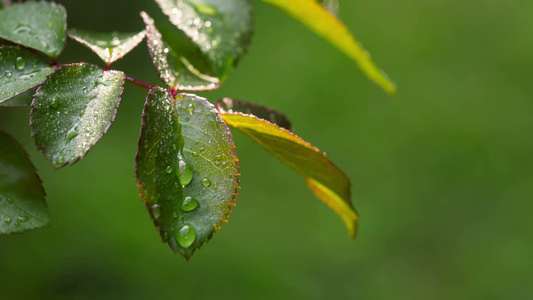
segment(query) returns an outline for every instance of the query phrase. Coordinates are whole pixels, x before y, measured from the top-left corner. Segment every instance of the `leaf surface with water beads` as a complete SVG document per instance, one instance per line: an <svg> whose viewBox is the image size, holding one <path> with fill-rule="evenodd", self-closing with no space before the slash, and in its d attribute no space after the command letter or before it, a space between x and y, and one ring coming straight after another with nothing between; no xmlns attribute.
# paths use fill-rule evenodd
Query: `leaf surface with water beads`
<svg viewBox="0 0 533 300"><path fill-rule="evenodd" d="M76 29L70 29L68 32L69 37L86 46L94 52L105 62L109 64L114 62L119 59L120 59L136 47L144 38L144 31L137 33L123 33L119 32L103 33L89 31Z"/></svg>
<svg viewBox="0 0 533 300"><path fill-rule="evenodd" d="M81 64L64 65L53 73L43 85L37 90L32 105L31 117L32 135L36 142L37 147L42 150L46 158L51 160L53 167L60 168L67 164L73 164L85 156L92 147L107 131L115 119L124 83L124 74L119 71L105 71L93 65L83 63Z"/></svg>
<svg viewBox="0 0 533 300"><path fill-rule="evenodd" d="M350 182L346 175L336 166L317 148L306 142L291 132L265 120L252 115L247 115L237 112L231 113L221 113L222 118L231 126L242 132L264 148L284 163L300 174L314 194L334 210L344 221L352 238L356 237L358 216L352 205L350 197ZM219 109L223 111L220 105Z"/></svg>
<svg viewBox="0 0 533 300"><path fill-rule="evenodd" d="M0 104L7 100L42 83L46 80L46 76L53 72L54 68L32 53L24 49L12 47L0 47Z"/></svg>
<svg viewBox="0 0 533 300"><path fill-rule="evenodd" d="M342 22L334 15L325 8L317 0L262 0L278 7L302 23L318 35L325 39L351 59L357 63L359 67L367 77L383 88L388 94L396 94L396 85L390 80L386 74L377 67L366 50L360 45Z"/></svg>
<svg viewBox="0 0 533 300"><path fill-rule="evenodd" d="M45 195L41 180L37 174L34 166L22 146L18 143L5 132L0 131L0 235L4 234L17 233L37 228L48 224L48 214L45 199Z"/></svg>
<svg viewBox="0 0 533 300"><path fill-rule="evenodd" d="M228 0L224 1L216 0L156 0L162 10L173 24L187 35L200 49L216 75L224 82L227 77L241 56L243 56L251 40L253 30L252 17L252 8L249 0Z"/></svg>
<svg viewBox="0 0 533 300"><path fill-rule="evenodd" d="M185 56L180 46L173 42L169 39L165 40L162 35L156 27L153 19L149 17L145 12L140 13L146 25L146 33L148 48L155 68L161 80L167 85L175 90L195 91L210 90L217 89L220 85L220 80L216 77L209 75L192 64L190 56Z"/></svg>
<svg viewBox="0 0 533 300"><path fill-rule="evenodd" d="M51 2L35 2L15 3L0 10L0 37L21 45L35 49L44 53L53 58L57 57L63 49L66 39L66 11L62 5Z"/></svg>
<svg viewBox="0 0 533 300"><path fill-rule="evenodd" d="M179 94L174 101L168 92L159 88L150 91L143 114L143 122L136 161L136 173L142 199L146 204L164 242L168 243L173 250L180 253L188 259L200 247L211 238L213 233L219 229L223 220L226 220L233 204L238 184L238 165L233 140L227 127L213 106L203 98L187 94Z"/></svg>

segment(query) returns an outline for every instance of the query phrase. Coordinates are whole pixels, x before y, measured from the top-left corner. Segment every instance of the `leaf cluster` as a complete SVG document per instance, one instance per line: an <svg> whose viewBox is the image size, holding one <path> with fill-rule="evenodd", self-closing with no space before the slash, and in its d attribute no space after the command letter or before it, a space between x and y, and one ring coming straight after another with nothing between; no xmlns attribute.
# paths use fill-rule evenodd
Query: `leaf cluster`
<svg viewBox="0 0 533 300"><path fill-rule="evenodd" d="M350 182L344 173L328 159L324 153L291 132L291 123L285 115L265 106L228 98L221 99L212 105L207 99L183 92L214 90L223 84L246 51L253 33L252 8L248 0L219 1L215 0L154 0L168 19L168 24L159 24L145 12L139 13L145 27L139 32L117 32L101 33L67 27L66 8L53 2L27 2L13 4L0 9L0 36L5 42L0 48L0 107L31 105L30 124L36 145L56 169L75 164L84 157L109 129L116 117L125 82L131 82L149 89L144 108L136 158L136 175L141 197L163 241L187 259L219 230L223 221L227 221L239 187L239 165L230 127L239 130L299 174L316 196L333 209L345 223L352 238L356 236L358 216L351 203ZM44 226L48 221L44 190L34 167L23 148L5 132L0 131L0 234L9 234ZM377 68L339 19L314 0L267 1L287 12L330 42L355 61L367 75L389 93L395 93L394 84ZM163 86L153 86L112 68L112 64L140 44L144 39L147 43L151 60ZM86 46L103 60L105 67L84 63L57 64L57 58L62 52L68 37ZM18 101L16 96L36 87L31 104Z"/></svg>

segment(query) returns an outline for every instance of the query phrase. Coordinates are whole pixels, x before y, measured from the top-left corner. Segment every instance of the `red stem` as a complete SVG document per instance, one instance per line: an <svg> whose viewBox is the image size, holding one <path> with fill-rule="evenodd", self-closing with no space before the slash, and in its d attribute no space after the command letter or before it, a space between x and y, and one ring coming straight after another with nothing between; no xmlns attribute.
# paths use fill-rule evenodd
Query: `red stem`
<svg viewBox="0 0 533 300"><path fill-rule="evenodd" d="M134 78L127 75L125 77L126 80L139 86L148 89L152 89L157 87L155 86L140 80Z"/></svg>

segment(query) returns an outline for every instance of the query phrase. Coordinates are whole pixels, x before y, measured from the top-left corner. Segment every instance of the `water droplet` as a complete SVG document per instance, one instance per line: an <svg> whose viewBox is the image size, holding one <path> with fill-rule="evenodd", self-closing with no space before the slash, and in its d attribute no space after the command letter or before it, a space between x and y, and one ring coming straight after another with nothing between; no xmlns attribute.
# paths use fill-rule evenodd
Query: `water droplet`
<svg viewBox="0 0 533 300"><path fill-rule="evenodd" d="M22 57L17 57L15 61L15 66L20 70L22 70L25 66L26 62L24 58Z"/></svg>
<svg viewBox="0 0 533 300"><path fill-rule="evenodd" d="M15 227L19 227L20 225L21 224L17 221L16 223L15 221Z"/></svg>
<svg viewBox="0 0 533 300"><path fill-rule="evenodd" d="M78 125L76 124L68 131L66 137L67 141L69 141L76 137L79 133Z"/></svg>
<svg viewBox="0 0 533 300"><path fill-rule="evenodd" d="M17 219L22 222L26 222L29 221L29 217L24 215L25 216L18 216Z"/></svg>
<svg viewBox="0 0 533 300"><path fill-rule="evenodd" d="M166 171L165 169L166 173L170 174L172 171L172 167L168 166L170 167L167 167Z"/></svg>
<svg viewBox="0 0 533 300"><path fill-rule="evenodd" d="M57 109L59 106L59 100L58 102L57 98L54 97L51 102L50 107L54 109Z"/></svg>
<svg viewBox="0 0 533 300"><path fill-rule="evenodd" d="M59 157L57 160L57 164L63 164L64 162L64 158L63 157Z"/></svg>
<svg viewBox="0 0 533 300"><path fill-rule="evenodd" d="M189 196L188 196L184 198L182 203L181 206L181 210L187 212L191 211L199 207L200 205L198 201L196 199Z"/></svg>
<svg viewBox="0 0 533 300"><path fill-rule="evenodd" d="M216 15L217 13L216 9L212 6L208 4L194 4L195 9L200 13L210 15Z"/></svg>
<svg viewBox="0 0 533 300"><path fill-rule="evenodd" d="M218 187L218 183L214 183L213 185L216 190Z"/></svg>
<svg viewBox="0 0 533 300"><path fill-rule="evenodd" d="M98 94L98 90L96 89L94 89L90 91L88 95L89 98L92 99L96 98Z"/></svg>
<svg viewBox="0 0 533 300"><path fill-rule="evenodd" d="M176 238L179 245L185 248L187 248L191 246L195 240L196 238L196 231L194 227L189 225L184 225L176 234Z"/></svg>
<svg viewBox="0 0 533 300"><path fill-rule="evenodd" d="M150 209L151 212L154 219L155 217L155 219L159 218L160 214L160 206L159 204L155 204L151 206Z"/></svg>
<svg viewBox="0 0 533 300"><path fill-rule="evenodd" d="M11 78L12 74L10 71L6 71L5 74L5 76L9 78L10 76Z"/></svg>
<svg viewBox="0 0 533 300"><path fill-rule="evenodd" d="M206 187L209 187L211 185L211 181L209 179L205 178L201 180L201 184Z"/></svg>
<svg viewBox="0 0 533 300"><path fill-rule="evenodd" d="M14 200L10 198L8 198L6 199L9 204L14 204Z"/></svg>
<svg viewBox="0 0 533 300"><path fill-rule="evenodd" d="M10 223L11 221L11 217L7 215L5 217L4 215L4 220L6 223Z"/></svg>
<svg viewBox="0 0 533 300"><path fill-rule="evenodd" d="M185 111L186 109L189 113L189 114L193 115L191 114L193 113L195 108L194 108L193 104L189 104L186 108L185 106Z"/></svg>
<svg viewBox="0 0 533 300"><path fill-rule="evenodd" d="M85 114L85 110L81 110L79 114L80 117L84 115Z"/></svg>
<svg viewBox="0 0 533 300"><path fill-rule="evenodd" d="M220 155L216 155L213 161L213 163L217 166L219 166L222 162L222 156Z"/></svg>
<svg viewBox="0 0 533 300"><path fill-rule="evenodd" d="M198 152L192 152L192 154L195 158L196 157L200 155Z"/></svg>
<svg viewBox="0 0 533 300"><path fill-rule="evenodd" d="M195 142L196 146L197 145L201 142L200 141L198 138Z"/></svg>
<svg viewBox="0 0 533 300"><path fill-rule="evenodd" d="M177 166L178 172L177 171L178 178L183 187L188 185L192 180L194 173L192 168L189 164L184 161L182 157L181 152L179 152L178 155L178 162Z"/></svg>

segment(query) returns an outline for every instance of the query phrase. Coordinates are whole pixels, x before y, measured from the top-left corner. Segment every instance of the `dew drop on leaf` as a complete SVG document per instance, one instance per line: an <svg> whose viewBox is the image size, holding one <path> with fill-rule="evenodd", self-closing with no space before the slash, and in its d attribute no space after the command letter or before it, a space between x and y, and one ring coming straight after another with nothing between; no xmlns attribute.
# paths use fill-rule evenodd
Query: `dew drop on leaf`
<svg viewBox="0 0 533 300"><path fill-rule="evenodd" d="M58 102L57 98L54 97L52 100L52 101L50 105L51 108L56 109L59 107L59 100Z"/></svg>
<svg viewBox="0 0 533 300"><path fill-rule="evenodd" d="M24 58L22 57L17 57L15 61L15 66L20 70L24 69L26 62Z"/></svg>
<svg viewBox="0 0 533 300"><path fill-rule="evenodd" d="M24 215L25 216L18 216L17 219L21 222L25 222L29 221L29 217Z"/></svg>
<svg viewBox="0 0 533 300"><path fill-rule="evenodd" d="M184 198L182 203L181 206L181 210L187 212L189 212L199 207L200 205L198 201L196 199L189 196L188 196Z"/></svg>
<svg viewBox="0 0 533 300"><path fill-rule="evenodd" d="M177 175L179 180L182 185L183 186L187 186L192 180L194 173L192 168L189 164L184 161L182 157L181 152L179 152L178 155L178 161L177 168L178 170Z"/></svg>
<svg viewBox="0 0 533 300"><path fill-rule="evenodd" d="M155 219L159 218L160 214L160 206L159 204L155 204L153 205L152 205L150 209L152 214Z"/></svg>
<svg viewBox="0 0 533 300"><path fill-rule="evenodd" d="M11 221L11 217L7 215L5 217L4 215L4 220L6 223L10 223Z"/></svg>
<svg viewBox="0 0 533 300"><path fill-rule="evenodd" d="M205 178L201 180L201 184L206 187L209 187L211 185L211 181L209 179Z"/></svg>
<svg viewBox="0 0 533 300"><path fill-rule="evenodd" d="M67 134L66 138L68 142L77 136L78 136L79 132L78 125L74 125L67 133Z"/></svg>
<svg viewBox="0 0 533 300"><path fill-rule="evenodd" d="M63 157L59 157L57 160L58 165L59 164L63 164L64 162L64 158Z"/></svg>
<svg viewBox="0 0 533 300"><path fill-rule="evenodd" d="M194 113L194 108L193 104L190 104L186 107L185 108L189 113L190 114L192 115L193 111Z"/></svg>
<svg viewBox="0 0 533 300"><path fill-rule="evenodd" d="M176 237L177 240L179 245L185 248L187 248L191 246L195 240L196 238L196 231L194 227L189 225L185 225L177 232Z"/></svg>

